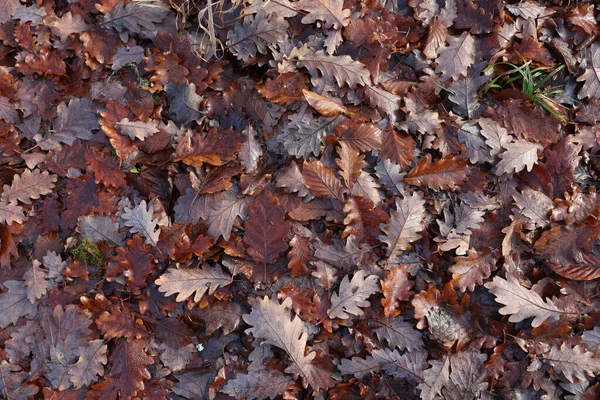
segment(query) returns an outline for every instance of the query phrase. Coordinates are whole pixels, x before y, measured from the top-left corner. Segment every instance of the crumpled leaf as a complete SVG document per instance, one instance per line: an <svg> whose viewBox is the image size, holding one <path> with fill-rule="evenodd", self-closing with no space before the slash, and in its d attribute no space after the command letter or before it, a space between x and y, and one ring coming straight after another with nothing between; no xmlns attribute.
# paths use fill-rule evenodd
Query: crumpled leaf
<svg viewBox="0 0 600 400"><path fill-rule="evenodd" d="M488 278L497 267L495 263L498 257L497 251L492 251L488 248L481 251L468 250L467 255L453 258L455 263L449 269L452 274L452 283L454 287L463 292L467 290L473 291L476 286L482 285L484 280Z"/></svg>
<svg viewBox="0 0 600 400"><path fill-rule="evenodd" d="M490 292L496 296L496 301L505 305L498 312L503 315L510 315L509 322L519 322L532 317L534 318L531 324L534 328L540 326L546 319L550 322L557 321L566 311L557 307L551 299L544 300L538 293L531 289L528 289L522 286L513 274L507 274L507 280L497 276L491 281L484 285Z"/></svg>
<svg viewBox="0 0 600 400"><path fill-rule="evenodd" d="M594 249L596 240L600 233L600 226L587 225L577 226L573 224L563 226L557 225L544 232L538 240L534 243L534 248L546 262L551 269L562 276L570 279L583 280L592 280L600 277L600 256L597 249Z"/></svg>
<svg viewBox="0 0 600 400"><path fill-rule="evenodd" d="M305 355L305 350L308 338L305 325L297 316L292 318L288 309L291 307L292 299L288 297L281 305L274 296L270 299L266 296L262 299L252 297L249 301L252 307L251 313L243 316L244 321L253 327L244 331L258 339L262 339L268 344L284 350L290 356L291 365L284 372L302 376L303 380L317 392L330 387L333 383L328 373L319 366L313 362L316 355L314 351Z"/></svg>
<svg viewBox="0 0 600 400"><path fill-rule="evenodd" d="M381 241L387 244L387 254L388 258L387 263L392 264L399 263L404 251L411 249L410 243L420 239L420 232L424 229L425 207L425 201L419 193L416 192L401 199L403 200L395 199L396 209L391 215L391 219L389 223L380 225L381 230L386 234L379 237Z"/></svg>
<svg viewBox="0 0 600 400"><path fill-rule="evenodd" d="M360 270L353 275L351 282L347 274L341 281L338 294L334 293L331 297L331 305L326 314L331 318L349 319L351 315L360 316L364 314L360 307L367 307L371 304L366 299L373 294L380 292L378 284L378 276L372 275L365 277L364 271Z"/></svg>
<svg viewBox="0 0 600 400"><path fill-rule="evenodd" d="M180 302L186 300L195 292L193 301L198 303L207 291L209 295L214 293L219 287L223 287L228 285L232 282L231 277L224 273L218 263L212 266L205 264L200 268L170 268L157 279L156 283L159 287L159 291L164 293L167 296L177 293L176 301Z"/></svg>
<svg viewBox="0 0 600 400"><path fill-rule="evenodd" d="M160 235L160 227L157 228L158 220L153 219L153 208L152 204L147 206L146 201L142 200L139 205L135 206L132 208L127 207L121 216L124 221L124 224L129 227L131 233L138 233L146 239L146 243L150 245L156 246Z"/></svg>
<svg viewBox="0 0 600 400"><path fill-rule="evenodd" d="M65 42L71 34L75 33L80 34L89 29L89 27L79 14L73 14L69 11L58 18L54 15L44 18L44 22L46 26L49 26L54 34L60 37L61 41Z"/></svg>

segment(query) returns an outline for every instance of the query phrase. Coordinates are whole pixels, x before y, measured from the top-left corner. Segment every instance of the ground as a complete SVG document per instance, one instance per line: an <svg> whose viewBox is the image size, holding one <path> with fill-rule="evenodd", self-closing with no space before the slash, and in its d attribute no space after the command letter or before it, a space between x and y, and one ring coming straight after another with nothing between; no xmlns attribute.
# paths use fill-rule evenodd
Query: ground
<svg viewBox="0 0 600 400"><path fill-rule="evenodd" d="M599 220L600 82L599 7L593 2L469 0L249 0L245 3L220 0L4 0L0 10L0 395L8 399L493 399L600 399L600 287Z"/></svg>

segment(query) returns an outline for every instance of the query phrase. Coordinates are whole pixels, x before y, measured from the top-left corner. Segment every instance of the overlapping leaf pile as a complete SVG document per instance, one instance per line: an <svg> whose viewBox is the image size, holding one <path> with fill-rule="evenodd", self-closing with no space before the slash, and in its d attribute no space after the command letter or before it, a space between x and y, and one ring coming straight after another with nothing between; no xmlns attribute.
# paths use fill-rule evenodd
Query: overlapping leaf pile
<svg viewBox="0 0 600 400"><path fill-rule="evenodd" d="M599 10L590 2L521 2L455 0L359 1L326 0L172 1L146 0L4 0L0 10L0 398L154 399L299 398L361 399L598 398L600 366L600 200L595 188L600 170L600 81ZM503 71L500 61L562 70L545 84L565 88L559 98L533 98L522 92L518 81L499 89L485 86ZM563 122L540 107L541 101L565 117Z"/></svg>

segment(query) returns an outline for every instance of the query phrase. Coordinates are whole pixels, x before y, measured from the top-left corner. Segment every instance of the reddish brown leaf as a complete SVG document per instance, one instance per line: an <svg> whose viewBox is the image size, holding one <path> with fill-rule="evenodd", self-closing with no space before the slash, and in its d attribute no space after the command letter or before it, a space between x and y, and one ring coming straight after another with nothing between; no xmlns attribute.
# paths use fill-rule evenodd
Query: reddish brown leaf
<svg viewBox="0 0 600 400"><path fill-rule="evenodd" d="M331 169L326 167L319 161L306 161L303 166L302 175L304 184L315 196L330 199L342 200L343 192L343 188L340 181Z"/></svg>
<svg viewBox="0 0 600 400"><path fill-rule="evenodd" d="M382 157L387 159L400 166L403 170L411 164L415 155L415 143L409 135L399 132L392 128L392 126L387 126L382 133L382 142L380 147L381 155Z"/></svg>
<svg viewBox="0 0 600 400"><path fill-rule="evenodd" d="M566 226L556 226L545 232L542 235L535 243L534 248L542 258L546 260L550 268L560 275L570 279L581 280L592 280L600 277L600 257L594 243L600 233L600 225L586 225L580 226L568 225Z"/></svg>
<svg viewBox="0 0 600 400"><path fill-rule="evenodd" d="M290 242L291 249L288 255L289 257L288 268L291 270L292 276L302 276L308 272L307 263L313 259L312 255L314 250L309 239L301 236L295 235Z"/></svg>
<svg viewBox="0 0 600 400"><path fill-rule="evenodd" d="M348 112L347 108L341 104L326 97L320 95L316 93L303 89L302 92L304 97L311 107L318 111L321 115L326 116L336 116Z"/></svg>
<svg viewBox="0 0 600 400"><path fill-rule="evenodd" d="M243 136L231 129L227 129L220 131L213 127L204 135L197 133L190 137L185 137L180 141L174 156L174 161L181 161L186 164L197 167L201 166L205 163L217 166L221 166L227 162L235 159L237 154L242 148Z"/></svg>
<svg viewBox="0 0 600 400"><path fill-rule="evenodd" d="M415 282L409 280L408 274L405 266L402 265L398 266L394 266L385 273L385 277L381 282L382 290L384 298L381 301L386 318L394 318L401 312L397 309L398 301L408 301L414 293L410 292Z"/></svg>
<svg viewBox="0 0 600 400"><path fill-rule="evenodd" d="M249 255L258 263L270 264L275 262L281 253L288 249L288 244L285 239L290 229L290 223L285 220L285 210L278 203L277 199L268 191L264 191L255 201L249 209L249 214L245 224L246 233L243 240Z"/></svg>
<svg viewBox="0 0 600 400"><path fill-rule="evenodd" d="M403 180L408 184L430 188L434 190L455 190L461 183L467 179L468 162L459 156L448 155L437 161L431 163L431 156L427 153L406 176Z"/></svg>

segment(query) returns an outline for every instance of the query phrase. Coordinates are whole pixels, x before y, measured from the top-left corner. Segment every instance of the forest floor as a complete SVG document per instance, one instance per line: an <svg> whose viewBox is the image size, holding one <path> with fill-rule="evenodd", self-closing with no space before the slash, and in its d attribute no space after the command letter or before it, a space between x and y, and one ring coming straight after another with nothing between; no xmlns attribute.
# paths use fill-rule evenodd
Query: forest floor
<svg viewBox="0 0 600 400"><path fill-rule="evenodd" d="M0 398L7 399L427 399L600 399L600 197L596 191L600 172L600 9L594 1L354 0L212 0L2 0L0 16Z"/></svg>

